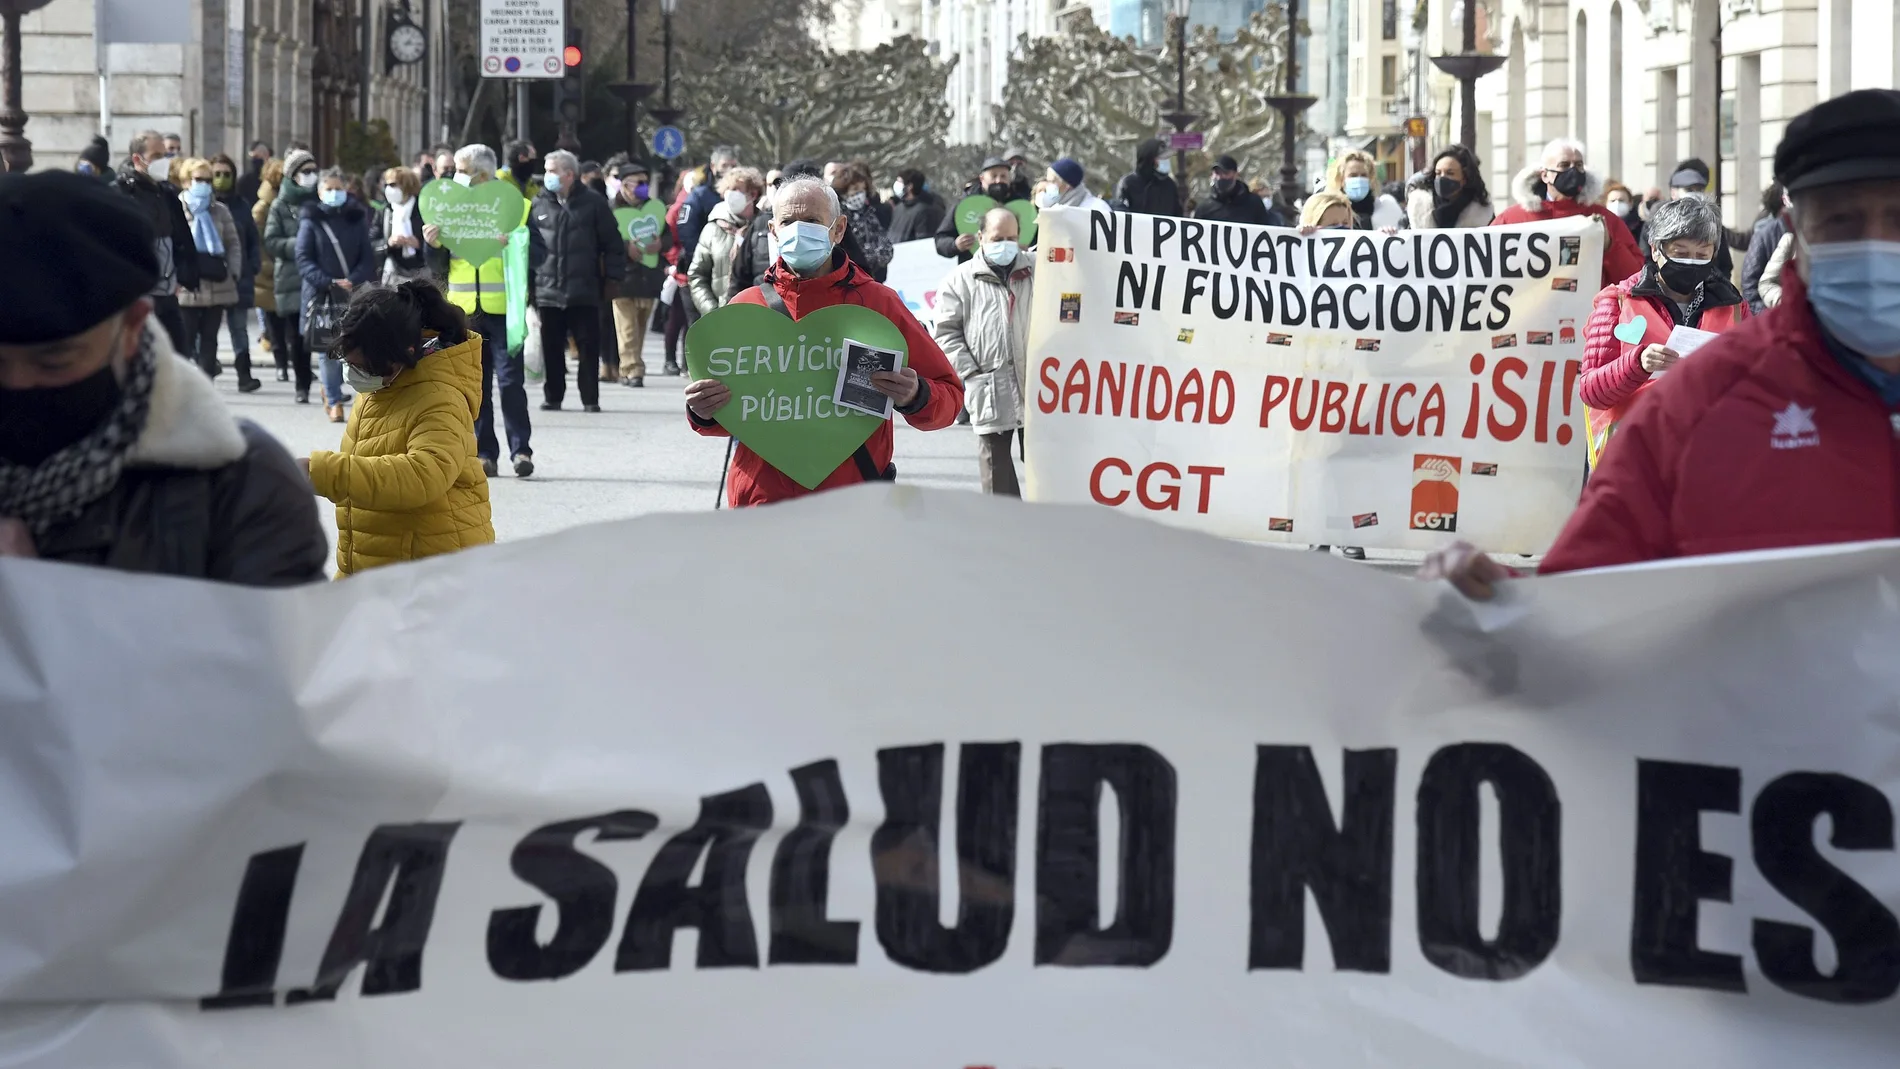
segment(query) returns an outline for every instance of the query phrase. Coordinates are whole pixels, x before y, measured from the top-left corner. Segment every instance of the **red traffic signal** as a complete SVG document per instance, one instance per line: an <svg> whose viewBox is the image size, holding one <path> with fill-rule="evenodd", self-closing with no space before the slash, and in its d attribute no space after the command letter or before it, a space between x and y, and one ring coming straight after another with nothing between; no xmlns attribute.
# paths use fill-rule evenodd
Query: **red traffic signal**
<svg viewBox="0 0 1900 1069"><path fill-rule="evenodd" d="M582 49L577 45L570 44L564 47L563 56L564 65L569 68L573 68L581 66L583 59Z"/></svg>

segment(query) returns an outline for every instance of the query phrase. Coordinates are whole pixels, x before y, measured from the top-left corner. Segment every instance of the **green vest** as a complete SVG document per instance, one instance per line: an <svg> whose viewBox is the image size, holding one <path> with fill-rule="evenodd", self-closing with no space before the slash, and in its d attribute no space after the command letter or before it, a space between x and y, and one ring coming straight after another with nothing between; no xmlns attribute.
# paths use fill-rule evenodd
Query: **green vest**
<svg viewBox="0 0 1900 1069"><path fill-rule="evenodd" d="M503 258L498 256L477 267L459 258L450 258L447 285L448 300L469 314L478 310L493 315L504 315L507 310Z"/></svg>

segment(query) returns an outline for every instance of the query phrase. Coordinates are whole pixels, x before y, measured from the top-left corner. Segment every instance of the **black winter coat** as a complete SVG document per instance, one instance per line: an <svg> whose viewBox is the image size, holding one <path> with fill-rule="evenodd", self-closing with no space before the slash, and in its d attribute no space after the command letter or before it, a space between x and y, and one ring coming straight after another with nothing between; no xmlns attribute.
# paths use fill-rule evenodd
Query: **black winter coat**
<svg viewBox="0 0 1900 1069"><path fill-rule="evenodd" d="M371 213L370 238L375 265L375 278L380 281L384 276L386 265L393 266L401 277L417 277L425 272L432 272L426 244L420 241L424 224L419 212L419 199L412 197L403 209L387 208ZM410 233L418 239L417 247L391 247L388 240L396 233L391 213L399 210L406 211L409 216Z"/></svg>
<svg viewBox="0 0 1900 1069"><path fill-rule="evenodd" d="M1259 196L1255 195L1245 185L1237 185L1234 193L1225 197L1215 194L1197 206L1193 217L1204 220L1278 226L1286 225L1278 213L1268 208Z"/></svg>
<svg viewBox="0 0 1900 1069"><path fill-rule="evenodd" d="M206 378L171 352L169 344L157 341L161 366L145 428L115 487L73 519L54 526L35 541L41 558L77 564L258 586L287 586L324 579L329 546L308 481L281 444L253 423L233 419Z"/></svg>
<svg viewBox="0 0 1900 1069"><path fill-rule="evenodd" d="M623 279L627 265L625 246L607 198L577 182L565 203L552 191L543 191L532 203L528 221L534 304L540 307L599 306L607 296L603 281Z"/></svg>
<svg viewBox="0 0 1900 1069"><path fill-rule="evenodd" d="M121 166L114 184L119 191L133 199L152 224L161 267L169 261L174 265L174 281L178 288L198 289L201 280L189 223L179 197L179 190L139 172L128 163Z"/></svg>
<svg viewBox="0 0 1900 1069"><path fill-rule="evenodd" d="M947 209L942 199L932 192L925 191L916 198L897 201L893 204L891 221L888 229L891 242L895 243L932 237L940 224Z"/></svg>
<svg viewBox="0 0 1900 1069"><path fill-rule="evenodd" d="M238 308L250 308L255 306L255 283L261 267L261 236L250 209L238 194L227 194L217 197L230 211L243 246L243 269L237 280Z"/></svg>
<svg viewBox="0 0 1900 1069"><path fill-rule="evenodd" d="M945 210L933 234L936 250L940 256L955 259L960 264L969 261L976 246L972 245L970 250L958 250L956 243L960 235L957 230L954 211ZM975 191L965 191L966 198Z"/></svg>
<svg viewBox="0 0 1900 1069"><path fill-rule="evenodd" d="M1114 210L1166 216L1180 216L1181 204L1178 188L1170 176L1161 174L1150 165L1125 175L1118 184L1110 203Z"/></svg>
<svg viewBox="0 0 1900 1069"><path fill-rule="evenodd" d="M301 210L296 245L296 262L302 281L300 308L308 308L317 296L329 293L335 279L349 279L357 288L377 280L377 264L370 238L369 208L352 198L336 210L328 210L315 198L306 202Z"/></svg>

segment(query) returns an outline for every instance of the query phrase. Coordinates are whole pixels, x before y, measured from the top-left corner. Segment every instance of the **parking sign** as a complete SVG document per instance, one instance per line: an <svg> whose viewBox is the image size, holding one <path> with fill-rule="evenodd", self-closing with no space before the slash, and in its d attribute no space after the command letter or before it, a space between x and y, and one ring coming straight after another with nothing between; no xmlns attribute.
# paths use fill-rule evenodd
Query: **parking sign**
<svg viewBox="0 0 1900 1069"><path fill-rule="evenodd" d="M484 77L556 79L564 73L562 54L565 40L564 0L481 0L480 11L481 72Z"/></svg>

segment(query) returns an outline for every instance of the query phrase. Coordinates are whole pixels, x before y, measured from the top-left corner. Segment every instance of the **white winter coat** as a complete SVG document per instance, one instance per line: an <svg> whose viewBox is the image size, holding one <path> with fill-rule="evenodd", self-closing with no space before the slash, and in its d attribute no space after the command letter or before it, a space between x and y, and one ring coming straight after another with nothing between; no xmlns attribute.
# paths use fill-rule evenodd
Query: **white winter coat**
<svg viewBox="0 0 1900 1069"><path fill-rule="evenodd" d="M1027 343L1033 281L1034 256L1022 251L1011 267L1007 285L980 255L952 269L937 294L933 335L965 383L965 405L974 431L981 434L1011 432L1023 427L1026 391Z"/></svg>
<svg viewBox="0 0 1900 1069"><path fill-rule="evenodd" d="M1413 190L1408 196L1407 211L1412 229L1438 229L1434 216L1435 200L1431 190ZM1490 203L1474 200L1462 208L1454 225L1458 228L1475 228L1489 225L1496 215Z"/></svg>

